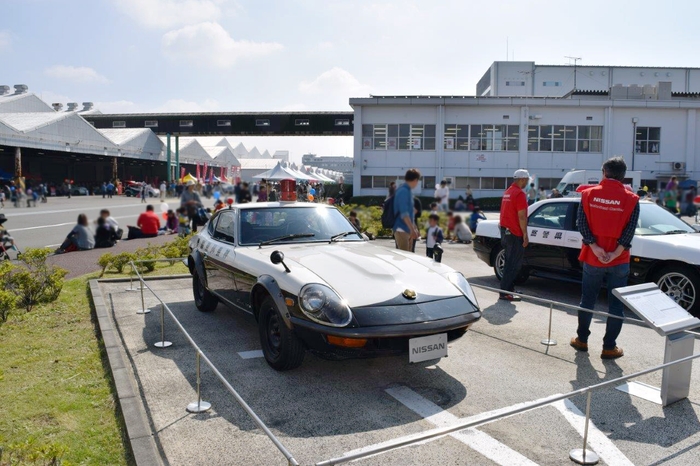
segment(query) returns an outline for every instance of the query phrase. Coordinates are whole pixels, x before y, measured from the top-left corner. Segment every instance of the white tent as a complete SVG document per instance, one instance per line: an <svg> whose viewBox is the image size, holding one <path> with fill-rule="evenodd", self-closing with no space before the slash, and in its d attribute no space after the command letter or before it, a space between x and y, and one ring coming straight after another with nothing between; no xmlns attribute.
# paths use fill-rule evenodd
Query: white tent
<svg viewBox="0 0 700 466"><path fill-rule="evenodd" d="M272 169L254 176L252 178L259 179L264 179L273 181L290 180L294 180L299 179L300 174L286 167L281 165L283 164L279 163Z"/></svg>

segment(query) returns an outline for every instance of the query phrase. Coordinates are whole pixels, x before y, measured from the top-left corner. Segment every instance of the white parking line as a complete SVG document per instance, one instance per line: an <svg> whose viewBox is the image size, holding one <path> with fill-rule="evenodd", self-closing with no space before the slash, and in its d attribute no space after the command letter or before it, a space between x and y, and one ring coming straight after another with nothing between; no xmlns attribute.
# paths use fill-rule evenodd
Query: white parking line
<svg viewBox="0 0 700 466"><path fill-rule="evenodd" d="M501 465L518 465L537 466L534 462L485 433L474 428L470 428L463 431L453 433L449 435L460 441L489 459ZM384 390L390 395L437 427L445 427L454 424L461 420L405 386L400 386ZM485 414L478 416L483 418Z"/></svg>
<svg viewBox="0 0 700 466"><path fill-rule="evenodd" d="M27 216L40 215L50 213L82 212L90 208L96 208L98 207L84 206L86 207L68 209L56 210L52 210L48 208L44 209L40 208L31 212L15 213L10 213L6 210L5 212L8 218L12 218L16 217ZM108 205L104 207L110 209L115 209L131 207L140 205L135 203L136 204L120 205Z"/></svg>
<svg viewBox="0 0 700 466"><path fill-rule="evenodd" d="M247 359L260 358L264 357L262 350L252 350L250 351L238 352L238 355L243 359Z"/></svg>
<svg viewBox="0 0 700 466"><path fill-rule="evenodd" d="M21 231L26 231L47 228L52 228L66 226L71 225L75 225L76 222L72 222L62 223L59 224L43 225L31 227L19 228L12 228L11 231L13 233ZM131 215L127 216L113 217L116 219L120 219L131 218L137 217L137 215Z"/></svg>
<svg viewBox="0 0 700 466"><path fill-rule="evenodd" d="M589 446L609 465L633 466L632 462L615 446L613 442L590 421L589 426L588 438ZM552 404L577 431L582 437L584 432L585 416L569 399L566 399Z"/></svg>

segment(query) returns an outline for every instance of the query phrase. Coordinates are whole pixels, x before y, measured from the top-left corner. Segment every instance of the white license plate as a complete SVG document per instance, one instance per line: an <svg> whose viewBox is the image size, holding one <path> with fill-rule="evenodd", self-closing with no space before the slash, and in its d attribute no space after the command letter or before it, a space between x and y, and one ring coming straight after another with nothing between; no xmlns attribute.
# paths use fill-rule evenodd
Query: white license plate
<svg viewBox="0 0 700 466"><path fill-rule="evenodd" d="M432 335L423 337L413 338L409 340L409 362L413 363L442 358L447 356L447 333Z"/></svg>

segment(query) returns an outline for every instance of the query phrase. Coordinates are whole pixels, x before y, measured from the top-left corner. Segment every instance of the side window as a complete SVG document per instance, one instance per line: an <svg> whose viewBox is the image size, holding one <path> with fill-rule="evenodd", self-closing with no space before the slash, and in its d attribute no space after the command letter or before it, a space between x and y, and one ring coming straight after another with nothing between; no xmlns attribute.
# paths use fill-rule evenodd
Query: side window
<svg viewBox="0 0 700 466"><path fill-rule="evenodd" d="M567 211L571 202L558 202L544 205L535 211L528 219L528 226L533 227L537 227L553 229L564 229L566 224Z"/></svg>
<svg viewBox="0 0 700 466"><path fill-rule="evenodd" d="M230 243L234 243L235 233L235 224L234 220L235 216L233 212L223 212L218 215L218 220L215 227L213 236L216 240Z"/></svg>
<svg viewBox="0 0 700 466"><path fill-rule="evenodd" d="M210 235L210 236L214 237L215 227L215 226L218 221L220 216L215 216L208 222L207 226L207 230Z"/></svg>

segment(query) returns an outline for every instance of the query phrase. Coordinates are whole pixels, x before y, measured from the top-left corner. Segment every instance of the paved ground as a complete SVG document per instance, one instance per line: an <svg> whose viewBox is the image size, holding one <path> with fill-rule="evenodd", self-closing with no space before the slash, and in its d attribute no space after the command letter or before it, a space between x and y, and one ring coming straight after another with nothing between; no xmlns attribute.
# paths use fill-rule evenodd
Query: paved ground
<svg viewBox="0 0 700 466"><path fill-rule="evenodd" d="M308 355L300 368L286 373L274 372L254 351L260 349L254 318L219 306L215 313L201 314L194 307L188 279L152 281L152 286L169 305L203 351L302 464L311 464L355 450L509 406L576 389L660 364L663 358L663 339L644 327L626 324L619 341L627 356L615 362L602 362L596 346L602 338L603 324L594 320L591 354L577 353L566 344L576 328L576 315L555 309L552 335L560 344L547 350L539 341L546 336L548 309L533 304L501 302L490 292L476 290L485 317L463 338L450 344L448 358L427 364L409 365L406 357L330 362ZM286 464L263 433L256 428L208 368L202 370L203 396L214 408L206 414L187 414L185 406L196 399L194 352L172 322L166 319L166 338L175 344L164 350L152 346L160 337L159 313L136 315L140 294L126 292L124 283L100 283L121 345L146 408L150 429L169 465ZM359 461L368 465L454 465L461 464L490 465L567 465L569 450L580 447L585 399L580 397L416 446ZM609 388L593 395L591 445L601 456L605 465L677 465L700 464L700 371L696 362L690 397L663 410L660 406ZM471 282L496 286L491 269L477 259L469 245L446 245L445 262L464 272ZM575 304L579 300L580 286L532 279L521 288L525 293ZM659 387L661 375L657 373L640 378L644 382ZM146 293L146 304L155 308L156 300Z"/></svg>

